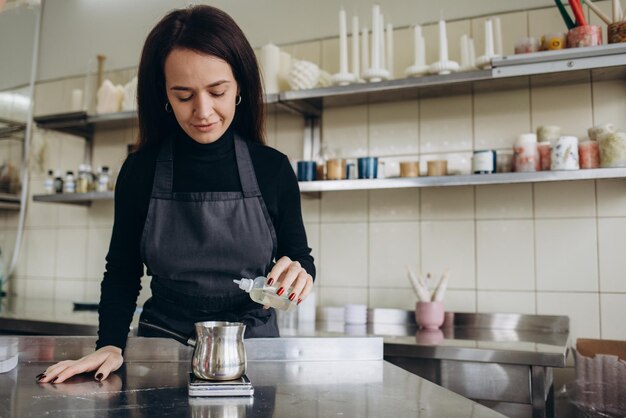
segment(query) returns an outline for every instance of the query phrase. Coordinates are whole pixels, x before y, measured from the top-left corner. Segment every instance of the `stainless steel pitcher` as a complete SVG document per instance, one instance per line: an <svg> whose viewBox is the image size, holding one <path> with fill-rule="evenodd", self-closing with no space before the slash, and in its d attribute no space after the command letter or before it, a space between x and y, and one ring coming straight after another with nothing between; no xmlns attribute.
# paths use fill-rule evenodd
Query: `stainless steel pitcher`
<svg viewBox="0 0 626 418"><path fill-rule="evenodd" d="M245 373L247 361L243 339L246 325L238 322L213 321L199 322L195 323L196 338L188 338L176 332L151 323L143 319L140 324L171 336L184 344L195 347L192 362L192 369L195 376L204 380L232 380L237 379Z"/></svg>
<svg viewBox="0 0 626 418"><path fill-rule="evenodd" d="M245 325L241 323L210 321L195 323L196 335L196 341L192 364L193 372L196 377L207 380L231 380L239 378L245 373L247 360L243 340Z"/></svg>

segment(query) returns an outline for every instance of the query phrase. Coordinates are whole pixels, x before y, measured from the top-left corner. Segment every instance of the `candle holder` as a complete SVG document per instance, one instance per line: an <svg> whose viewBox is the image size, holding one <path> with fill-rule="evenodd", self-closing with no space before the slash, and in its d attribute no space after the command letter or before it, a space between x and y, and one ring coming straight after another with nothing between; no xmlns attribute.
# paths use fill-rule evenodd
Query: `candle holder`
<svg viewBox="0 0 626 418"><path fill-rule="evenodd" d="M488 69L492 68L491 62L492 63L492 58L499 58L500 56L501 55L494 54L492 55L484 55L479 57L476 62L476 66L481 69Z"/></svg>
<svg viewBox="0 0 626 418"><path fill-rule="evenodd" d="M405 70L405 72L406 76L411 77L416 77L424 75L428 73L429 71L429 66L427 65L414 65L409 67Z"/></svg>
<svg viewBox="0 0 626 418"><path fill-rule="evenodd" d="M370 68L364 72L363 76L366 81L371 82L379 82L384 80L388 80L390 77L390 73L386 69L380 68Z"/></svg>
<svg viewBox="0 0 626 418"><path fill-rule="evenodd" d="M430 65L429 70L430 74L437 74L442 75L449 74L453 72L458 72L460 68L459 64L454 61L447 60L445 61L439 61L434 63Z"/></svg>
<svg viewBox="0 0 626 418"><path fill-rule="evenodd" d="M355 83L358 81L356 76L352 73L337 73L332 76L331 81L333 85L345 86L351 84Z"/></svg>

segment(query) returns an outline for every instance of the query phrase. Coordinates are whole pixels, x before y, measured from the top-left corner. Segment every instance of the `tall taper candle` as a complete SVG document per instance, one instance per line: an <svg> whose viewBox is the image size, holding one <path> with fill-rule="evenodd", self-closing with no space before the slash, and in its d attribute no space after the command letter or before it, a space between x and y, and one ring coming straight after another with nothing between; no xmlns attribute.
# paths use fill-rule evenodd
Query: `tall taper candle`
<svg viewBox="0 0 626 418"><path fill-rule="evenodd" d="M386 47L387 63L387 67L392 79L394 72L394 55L393 32L393 27L391 24L387 24L386 29Z"/></svg>
<svg viewBox="0 0 626 418"><path fill-rule="evenodd" d="M486 20L485 23L485 56L486 56L490 57L494 55L493 32L492 20Z"/></svg>
<svg viewBox="0 0 626 418"><path fill-rule="evenodd" d="M361 78L360 77L359 56L359 26L358 17L354 16L352 20L352 72L357 79Z"/></svg>
<svg viewBox="0 0 626 418"><path fill-rule="evenodd" d="M381 13L379 13L379 44L380 48L379 49L380 53L381 67L379 68L387 69L387 62L386 45L384 33L385 26L384 23L384 15Z"/></svg>
<svg viewBox="0 0 626 418"><path fill-rule="evenodd" d="M468 37L465 33L461 38L460 44L461 48L461 67L462 69L466 68L470 66L469 57L469 41Z"/></svg>
<svg viewBox="0 0 626 418"><path fill-rule="evenodd" d="M414 28L414 65L416 66L420 65L419 61L419 57L420 51L419 52L420 44L420 38L422 38L421 29L422 28L418 25L417 24Z"/></svg>
<svg viewBox="0 0 626 418"><path fill-rule="evenodd" d="M348 73L348 59L347 30L346 13L344 9L339 10L339 22L340 60L340 66L339 73L344 74Z"/></svg>
<svg viewBox="0 0 626 418"><path fill-rule="evenodd" d="M371 68L378 71L381 67L380 54L380 28L379 30L380 22L379 14L380 12L380 5L373 5L372 10L372 51Z"/></svg>
<svg viewBox="0 0 626 418"><path fill-rule="evenodd" d="M503 55L502 32L501 27L501 21L499 17L495 17L494 20L494 38L495 50L495 54L501 56Z"/></svg>
<svg viewBox="0 0 626 418"><path fill-rule="evenodd" d="M369 33L368 28L362 28L361 51L361 66L362 72L366 72L370 68L369 57Z"/></svg>
<svg viewBox="0 0 626 418"><path fill-rule="evenodd" d="M448 46L447 41L446 26L445 21L441 20L439 22L439 62L448 62Z"/></svg>

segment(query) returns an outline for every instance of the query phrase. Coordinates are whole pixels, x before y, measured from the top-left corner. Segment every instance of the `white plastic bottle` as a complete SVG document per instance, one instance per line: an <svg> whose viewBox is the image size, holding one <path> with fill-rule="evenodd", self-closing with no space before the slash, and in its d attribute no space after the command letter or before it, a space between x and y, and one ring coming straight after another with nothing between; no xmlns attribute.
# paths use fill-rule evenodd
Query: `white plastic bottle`
<svg viewBox="0 0 626 418"><path fill-rule="evenodd" d="M283 311L290 312L297 306L297 302L289 300L288 296L291 292L287 291L281 296L276 294L278 288L274 286L269 286L266 284L267 278L262 276L253 279L242 278L241 280L234 280L234 283L238 284L239 288L249 293L252 300L260 304L270 306Z"/></svg>

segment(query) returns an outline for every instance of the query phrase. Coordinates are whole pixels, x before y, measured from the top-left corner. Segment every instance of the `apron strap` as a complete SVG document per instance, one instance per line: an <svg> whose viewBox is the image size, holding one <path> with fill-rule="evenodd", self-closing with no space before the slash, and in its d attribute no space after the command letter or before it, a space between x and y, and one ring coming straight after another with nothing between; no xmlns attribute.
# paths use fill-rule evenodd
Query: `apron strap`
<svg viewBox="0 0 626 418"><path fill-rule="evenodd" d="M163 140L156 162L155 173L152 193L152 197L159 198L171 199L173 194L173 144L174 144L172 136L169 136Z"/></svg>
<svg viewBox="0 0 626 418"><path fill-rule="evenodd" d="M247 144L236 132L234 135L236 159L243 193L245 198L252 197L256 197L261 196L260 190L257 181Z"/></svg>

